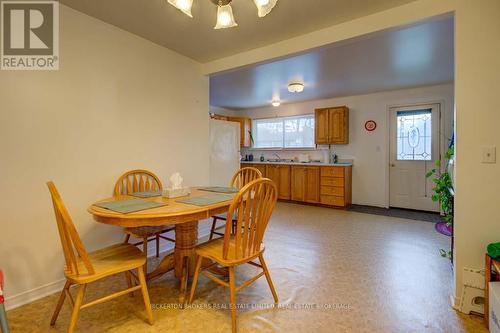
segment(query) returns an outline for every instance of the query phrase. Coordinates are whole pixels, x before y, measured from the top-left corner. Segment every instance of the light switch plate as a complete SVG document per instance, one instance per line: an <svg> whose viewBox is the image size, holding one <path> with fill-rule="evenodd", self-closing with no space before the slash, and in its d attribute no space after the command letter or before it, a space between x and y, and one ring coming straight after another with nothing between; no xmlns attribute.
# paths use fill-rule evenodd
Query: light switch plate
<svg viewBox="0 0 500 333"><path fill-rule="evenodd" d="M486 146L482 148L482 163L496 163L496 147L492 146Z"/></svg>

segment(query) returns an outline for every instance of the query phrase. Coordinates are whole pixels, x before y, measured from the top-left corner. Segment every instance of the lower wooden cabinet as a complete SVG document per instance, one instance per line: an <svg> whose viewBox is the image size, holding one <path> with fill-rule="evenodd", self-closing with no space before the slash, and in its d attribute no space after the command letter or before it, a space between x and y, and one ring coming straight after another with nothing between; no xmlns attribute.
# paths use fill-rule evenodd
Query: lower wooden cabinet
<svg viewBox="0 0 500 333"><path fill-rule="evenodd" d="M272 165L266 165L266 177L274 181L278 189L278 199L290 200L291 196L291 187L290 189L291 184L290 180L291 174L291 169L290 165L270 164Z"/></svg>
<svg viewBox="0 0 500 333"><path fill-rule="evenodd" d="M329 166L327 167L321 167L320 180L320 200L321 204L340 207L345 207L350 205L352 201L352 166Z"/></svg>
<svg viewBox="0 0 500 333"><path fill-rule="evenodd" d="M261 171L263 177L267 177L266 172L266 165L262 164L252 164L244 163L246 164L241 164L241 167L252 167L258 169L260 171Z"/></svg>
<svg viewBox="0 0 500 333"><path fill-rule="evenodd" d="M274 181L278 189L278 198L282 200L290 200L315 204L319 204L336 207L348 207L352 202L352 166L317 166L295 165L246 163L242 163L242 167L253 167L259 169L262 173L263 177L269 178Z"/></svg>
<svg viewBox="0 0 500 333"><path fill-rule="evenodd" d="M320 201L319 183L320 179L320 167L291 166L291 199L295 201L299 201L313 203L319 203Z"/></svg>

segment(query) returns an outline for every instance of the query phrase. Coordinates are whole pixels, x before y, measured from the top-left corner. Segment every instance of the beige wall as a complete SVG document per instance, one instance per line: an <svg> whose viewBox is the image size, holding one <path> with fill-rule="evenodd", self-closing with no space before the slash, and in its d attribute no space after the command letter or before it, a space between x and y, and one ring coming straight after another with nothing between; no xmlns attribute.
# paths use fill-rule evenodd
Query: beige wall
<svg viewBox="0 0 500 333"><path fill-rule="evenodd" d="M456 194L455 236L457 297L460 297L463 267L483 268L485 248L489 242L500 242L500 213L499 209L500 197L500 133L499 129L500 119L499 96L500 84L500 0L481 0L477 1L461 0L456 2L456 82L455 91L456 101L457 143ZM482 146L497 146L497 164L481 164Z"/></svg>
<svg viewBox="0 0 500 333"><path fill-rule="evenodd" d="M85 210L93 201L110 195L117 177L126 170L134 168L147 168L158 174L165 183L171 173L179 170L188 184L208 184L208 79L199 73L199 64L159 46L61 5L60 71L50 72L0 72L0 212L0 266L6 274L7 306L14 306L30 299L57 290L62 277L63 259L49 195L44 182L52 179L58 186L84 242L90 250L122 240L122 234L118 228L98 225Z"/></svg>
<svg viewBox="0 0 500 333"><path fill-rule="evenodd" d="M440 136L443 147L447 144L452 135L453 113L453 95L454 91L453 84L440 85L382 92L370 94L311 101L300 103L283 104L279 107L268 107L238 111L239 114L254 118L269 118L277 116L289 116L314 113L316 108L346 105L350 110L350 141L348 145L334 145L333 150L341 159L352 159L354 163L353 172L353 203L358 204L388 207L389 186L388 175L388 146L389 142L388 111L390 106L432 103L440 103L442 107L442 130ZM375 120L378 128L373 132L367 132L364 128L364 123L368 120ZM257 159L263 153L266 157L273 158L273 151L243 151L243 154L253 153ZM278 152L281 158L292 158L299 155L300 151L285 151ZM309 154L312 159L323 159L323 150L311 151L302 151Z"/></svg>

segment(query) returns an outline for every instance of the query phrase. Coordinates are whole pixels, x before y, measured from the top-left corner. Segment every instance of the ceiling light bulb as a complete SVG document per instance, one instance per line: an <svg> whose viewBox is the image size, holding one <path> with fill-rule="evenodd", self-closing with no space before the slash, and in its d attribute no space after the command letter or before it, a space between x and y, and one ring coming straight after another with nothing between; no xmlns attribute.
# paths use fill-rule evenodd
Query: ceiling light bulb
<svg viewBox="0 0 500 333"><path fill-rule="evenodd" d="M270 13L277 3L278 0L254 0L254 2L258 10L258 15L259 17L263 17Z"/></svg>
<svg viewBox="0 0 500 333"><path fill-rule="evenodd" d="M299 93L303 91L304 89L304 84L302 83L297 82L293 83L290 83L288 86L288 91L291 93Z"/></svg>
<svg viewBox="0 0 500 333"><path fill-rule="evenodd" d="M237 24L234 18L231 5L229 3L228 5L220 6L218 7L217 20L216 27L215 25L214 29L220 29L233 27L238 25Z"/></svg>
<svg viewBox="0 0 500 333"><path fill-rule="evenodd" d="M192 9L193 0L168 0L168 4L169 3L187 15L192 18L191 7Z"/></svg>
<svg viewBox="0 0 500 333"><path fill-rule="evenodd" d="M272 100L272 106L275 107L279 107L281 104L282 103L278 100L274 100L273 102Z"/></svg>

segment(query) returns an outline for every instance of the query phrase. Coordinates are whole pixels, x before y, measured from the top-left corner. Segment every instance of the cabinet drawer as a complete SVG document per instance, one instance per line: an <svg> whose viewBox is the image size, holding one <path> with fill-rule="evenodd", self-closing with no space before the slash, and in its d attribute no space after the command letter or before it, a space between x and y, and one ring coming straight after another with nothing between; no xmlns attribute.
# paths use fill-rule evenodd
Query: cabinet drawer
<svg viewBox="0 0 500 333"><path fill-rule="evenodd" d="M329 195L321 195L321 203L327 205L342 207L346 206L345 205L345 201L344 197L333 196Z"/></svg>
<svg viewBox="0 0 500 333"><path fill-rule="evenodd" d="M344 194L344 189L345 188L341 187L322 186L321 187L321 195L325 195L342 196L343 198Z"/></svg>
<svg viewBox="0 0 500 333"><path fill-rule="evenodd" d="M344 178L326 177L321 177L321 185L324 186L331 186L344 187Z"/></svg>
<svg viewBox="0 0 500 333"><path fill-rule="evenodd" d="M344 177L344 168L342 167L322 167L321 170L321 176L324 177Z"/></svg>

